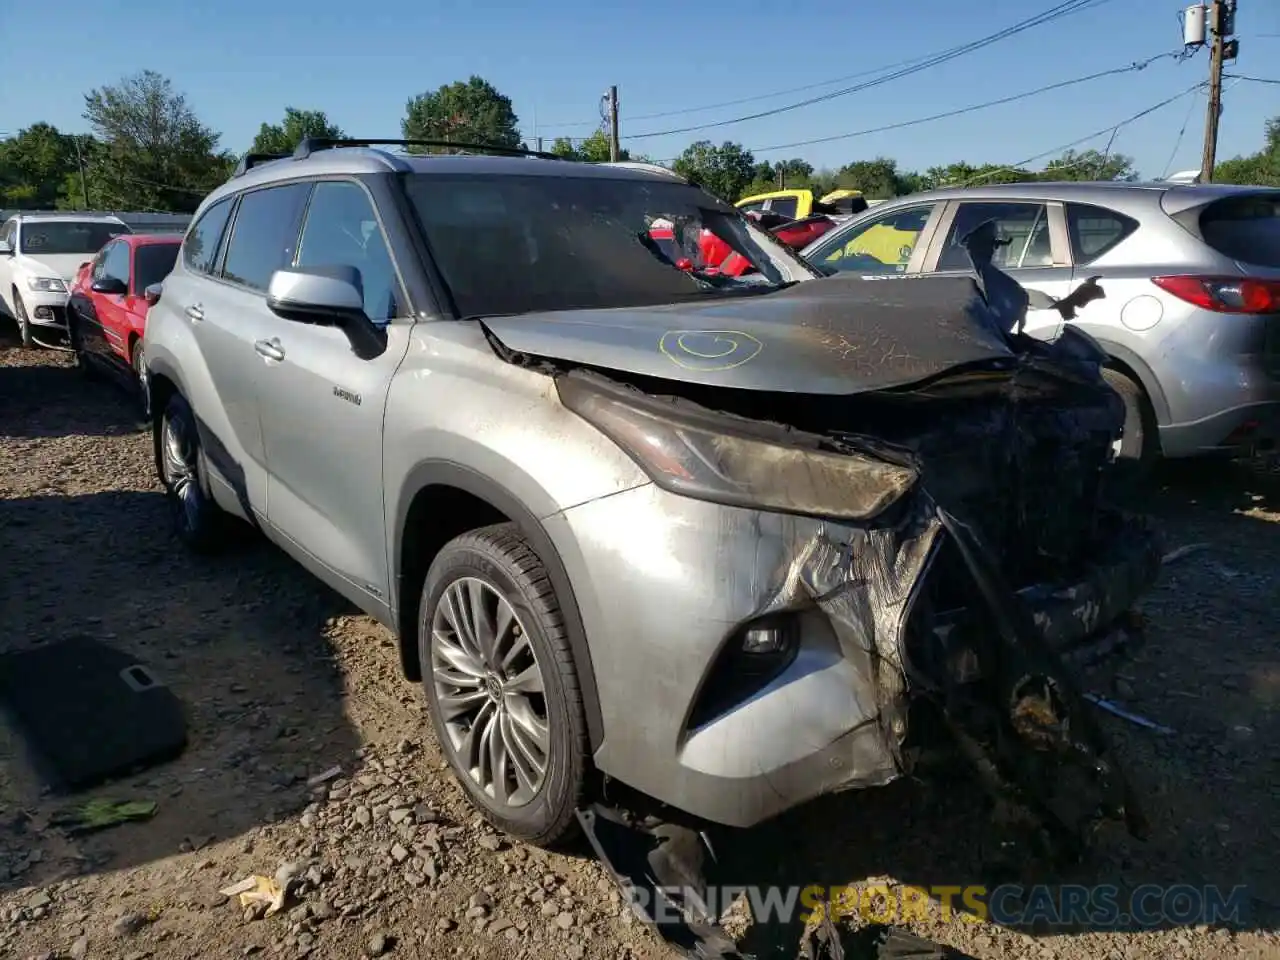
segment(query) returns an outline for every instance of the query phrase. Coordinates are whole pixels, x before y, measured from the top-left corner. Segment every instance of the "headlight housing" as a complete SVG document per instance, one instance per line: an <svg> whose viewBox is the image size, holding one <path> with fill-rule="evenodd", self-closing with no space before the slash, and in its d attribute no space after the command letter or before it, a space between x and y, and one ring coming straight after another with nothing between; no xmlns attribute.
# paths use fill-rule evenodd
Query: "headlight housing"
<svg viewBox="0 0 1280 960"><path fill-rule="evenodd" d="M817 448L818 437L772 431L762 425L762 436L752 436L753 422L744 420L742 432L726 430L719 418L673 415L666 404L592 378L572 374L556 379L561 402L603 432L628 453L659 487L675 494L728 505L816 517L856 521L870 520L891 506L912 488L918 477L916 470L856 453L831 452Z"/></svg>
<svg viewBox="0 0 1280 960"><path fill-rule="evenodd" d="M42 292L59 293L66 292L67 288L65 283L61 278L39 277L28 278L27 284L30 290L38 292Z"/></svg>

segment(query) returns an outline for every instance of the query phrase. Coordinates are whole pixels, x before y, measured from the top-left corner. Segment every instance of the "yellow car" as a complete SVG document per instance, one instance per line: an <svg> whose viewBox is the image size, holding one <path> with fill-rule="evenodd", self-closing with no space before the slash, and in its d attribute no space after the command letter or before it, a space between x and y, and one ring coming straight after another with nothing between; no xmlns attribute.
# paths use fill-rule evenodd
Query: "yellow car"
<svg viewBox="0 0 1280 960"><path fill-rule="evenodd" d="M859 213L868 208L868 204L860 191L849 189L835 190L816 201L813 191L806 189L790 189L755 195L741 199L736 205L742 212L765 211L796 219L802 219L817 213L839 216L848 216Z"/></svg>

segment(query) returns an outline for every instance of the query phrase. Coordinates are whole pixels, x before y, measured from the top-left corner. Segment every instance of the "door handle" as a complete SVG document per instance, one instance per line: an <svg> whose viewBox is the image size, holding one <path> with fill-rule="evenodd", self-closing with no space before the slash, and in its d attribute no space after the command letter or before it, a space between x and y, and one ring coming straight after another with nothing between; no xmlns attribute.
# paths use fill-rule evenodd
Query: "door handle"
<svg viewBox="0 0 1280 960"><path fill-rule="evenodd" d="M254 345L257 353L265 358L276 361L283 361L285 357L285 352L278 339L274 338L270 340L257 340Z"/></svg>
<svg viewBox="0 0 1280 960"><path fill-rule="evenodd" d="M186 307L184 312L189 319L195 322L203 321L204 317L202 306L198 304L194 304Z"/></svg>

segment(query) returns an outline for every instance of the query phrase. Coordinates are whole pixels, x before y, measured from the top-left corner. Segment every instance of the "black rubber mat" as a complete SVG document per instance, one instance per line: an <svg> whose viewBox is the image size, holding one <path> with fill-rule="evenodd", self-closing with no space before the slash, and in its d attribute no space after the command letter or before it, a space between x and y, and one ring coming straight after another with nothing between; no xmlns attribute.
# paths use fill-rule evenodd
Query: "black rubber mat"
<svg viewBox="0 0 1280 960"><path fill-rule="evenodd" d="M12 716L30 750L32 758L51 788L64 792L85 789L110 779L168 760L181 753L186 743L186 722L181 702L147 667L132 656L90 638L77 637L29 650L0 656L0 703Z"/></svg>

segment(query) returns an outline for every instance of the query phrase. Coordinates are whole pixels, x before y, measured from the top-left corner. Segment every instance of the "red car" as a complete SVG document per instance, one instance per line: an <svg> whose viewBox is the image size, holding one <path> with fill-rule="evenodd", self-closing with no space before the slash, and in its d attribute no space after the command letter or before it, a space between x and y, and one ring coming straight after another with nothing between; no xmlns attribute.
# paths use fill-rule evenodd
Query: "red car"
<svg viewBox="0 0 1280 960"><path fill-rule="evenodd" d="M142 337L148 308L158 297L158 285L172 271L183 237L176 234L131 234L118 236L106 244L93 260L82 263L70 290L68 308L68 334L78 365L87 372L103 370L122 377L140 389L144 404L146 396L146 366L142 348Z"/></svg>
<svg viewBox="0 0 1280 960"><path fill-rule="evenodd" d="M671 224L666 221L656 221L648 233L667 258L683 269L698 269L704 273L719 273L729 276L740 276L749 270L749 262L708 230L700 231L697 261L682 255L676 242ZM779 215L750 211L747 216L792 250L800 250L836 225L838 221L830 216L820 213L798 220L792 220Z"/></svg>

